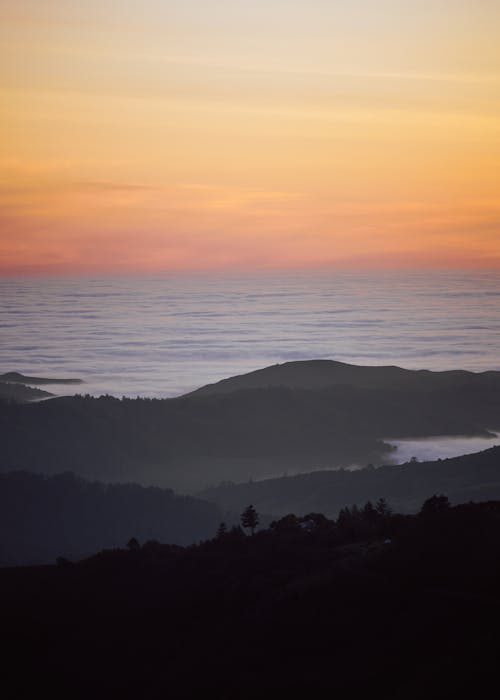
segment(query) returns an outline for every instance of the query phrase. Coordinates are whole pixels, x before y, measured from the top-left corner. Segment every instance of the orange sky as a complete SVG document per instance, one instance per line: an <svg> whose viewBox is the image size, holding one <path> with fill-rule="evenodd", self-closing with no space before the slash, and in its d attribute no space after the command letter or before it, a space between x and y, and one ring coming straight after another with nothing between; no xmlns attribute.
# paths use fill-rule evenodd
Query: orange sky
<svg viewBox="0 0 500 700"><path fill-rule="evenodd" d="M315 0L94 0L3 0L0 6L0 274L10 274L314 266L363 267L500 267L500 3L496 0L403 3L399 0L352 0L348 3Z"/></svg>

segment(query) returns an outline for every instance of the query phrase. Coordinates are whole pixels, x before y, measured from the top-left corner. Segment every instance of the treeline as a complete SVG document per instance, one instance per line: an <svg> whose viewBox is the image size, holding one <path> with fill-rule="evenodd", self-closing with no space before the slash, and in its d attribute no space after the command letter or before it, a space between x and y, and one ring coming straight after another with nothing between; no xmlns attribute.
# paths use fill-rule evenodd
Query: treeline
<svg viewBox="0 0 500 700"><path fill-rule="evenodd" d="M213 504L191 497L175 495L172 490L153 487L144 488L136 484L106 484L86 481L70 472L51 477L25 472L13 472L0 475L0 565L47 563L55 561L55 557L81 558L105 547L119 547L134 535L142 541L159 539L180 545L185 545L212 536L221 520L232 521L232 516Z"/></svg>
<svg viewBox="0 0 500 700"><path fill-rule="evenodd" d="M129 546L106 551L76 564L60 560L59 566L0 570L0 611L5 648L2 686L9 695L9 680L17 698L25 696L34 682L37 692L66 697L198 697L201 692L214 691L219 698L254 698L259 694L278 696L281 691L379 698L480 697L496 683L500 602L500 501L451 507L447 498L437 493L423 504L416 516L395 514L384 501L343 510L335 520L313 513L300 518L290 514L250 535L237 525L220 529L216 536L189 548L130 539ZM246 508L243 521L249 534L255 517Z"/></svg>
<svg viewBox="0 0 500 700"><path fill-rule="evenodd" d="M234 522L229 528L225 521L221 521L213 537L185 548L161 543L157 540L149 540L141 544L135 536L130 539L126 547L104 550L87 560L87 564L100 561L125 560L131 561L131 554L136 562L140 556L161 560L173 556L193 557L196 552L219 551L250 547L268 547L265 543L273 542L286 549L291 545L299 551L304 547L338 547L363 543L363 547L347 551L357 556L366 546L379 553L381 547L400 545L415 537L425 539L430 536L440 543L454 532L459 539L457 543L459 550L467 540L472 542L470 528L474 522L481 530L492 525L493 529L480 546L490 545L492 536L495 542L500 536L500 501L490 501L478 504L472 502L452 507L448 498L442 494L436 494L426 500L415 515L396 513L383 497L374 502L368 501L361 507L356 505L343 507L336 518L329 518L321 513L313 512L300 516L290 513L257 529L260 523L260 515L252 504L246 507L240 515L240 523ZM245 543L248 536L256 538L255 544ZM58 558L59 566L72 563ZM344 556L345 551L337 549L337 554Z"/></svg>

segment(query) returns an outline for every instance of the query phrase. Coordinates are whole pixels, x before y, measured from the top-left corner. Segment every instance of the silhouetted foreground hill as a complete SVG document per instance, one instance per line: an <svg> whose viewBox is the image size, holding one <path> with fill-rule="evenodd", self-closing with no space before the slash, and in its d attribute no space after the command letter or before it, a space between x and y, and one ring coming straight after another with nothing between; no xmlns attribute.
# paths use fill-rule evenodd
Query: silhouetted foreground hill
<svg viewBox="0 0 500 700"><path fill-rule="evenodd" d="M353 383L317 388L295 388L287 386L271 386L165 400L63 397L28 405L0 405L1 441L0 470L21 469L54 473L69 470L93 478L151 483L183 490L198 490L212 483L228 479L236 481L282 473L287 470L308 470L388 461L392 450L382 438L417 437L436 435L478 435L500 426L500 373L451 372L447 373L413 372L396 368L363 368L340 365L342 380ZM322 362L280 365L299 379L310 372L322 374ZM334 375L340 363L333 363Z"/></svg>
<svg viewBox="0 0 500 700"><path fill-rule="evenodd" d="M251 502L261 511L277 516L290 512L303 513L316 510L334 518L345 504L358 504L381 497L388 499L398 511L409 513L416 512L421 502L431 493L440 492L446 494L453 503L461 503L471 500L477 501L500 498L500 447L494 447L478 453L449 459L426 462L410 462L403 465L394 465L350 471L322 471L240 484L226 483L205 490L198 495L224 508L239 511L246 504Z"/></svg>
<svg viewBox="0 0 500 700"><path fill-rule="evenodd" d="M33 563L53 563L57 556L81 558L101 548L122 546L133 535L142 542L159 539L181 545L188 544L212 536L223 519L231 523L231 516L216 506L198 499L176 495L171 491L158 488L144 488L135 484L108 484L88 482L69 473L47 478L41 475L22 472L15 472L0 475L0 566Z"/></svg>
<svg viewBox="0 0 500 700"><path fill-rule="evenodd" d="M236 529L216 539L188 549L164 545L105 552L77 565L0 570L0 610L4 642L2 688L8 697L27 697L31 687L40 695L49 689L51 697L198 698L209 690L219 699L303 697L360 697L399 699L486 697L496 688L500 599L500 502L449 507L444 497L429 498L418 516L391 516L383 504L345 512L336 523L316 514L300 520L290 516L250 538Z"/></svg>

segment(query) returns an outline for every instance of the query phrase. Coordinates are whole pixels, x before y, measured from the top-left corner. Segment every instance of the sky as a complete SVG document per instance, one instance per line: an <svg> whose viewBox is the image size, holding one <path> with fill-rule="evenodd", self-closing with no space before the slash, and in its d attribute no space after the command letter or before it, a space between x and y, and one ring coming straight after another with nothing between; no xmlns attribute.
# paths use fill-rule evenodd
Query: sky
<svg viewBox="0 0 500 700"><path fill-rule="evenodd" d="M395 268L500 268L500 3L496 0L349 0L149 0L1 0L0 15L0 275L312 267L362 269Z"/></svg>

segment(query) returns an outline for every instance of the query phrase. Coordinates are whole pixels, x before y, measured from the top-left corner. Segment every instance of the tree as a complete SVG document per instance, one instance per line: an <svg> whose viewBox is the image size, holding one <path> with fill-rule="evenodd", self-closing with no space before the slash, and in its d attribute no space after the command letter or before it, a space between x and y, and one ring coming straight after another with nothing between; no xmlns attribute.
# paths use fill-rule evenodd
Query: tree
<svg viewBox="0 0 500 700"><path fill-rule="evenodd" d="M437 495L435 494L424 502L420 511L420 516L427 518L435 518L449 511L450 507L449 499L444 495Z"/></svg>
<svg viewBox="0 0 500 700"><path fill-rule="evenodd" d="M392 511L386 500L384 498L380 498L375 505L376 510L379 515L385 517L389 517L392 513Z"/></svg>
<svg viewBox="0 0 500 700"><path fill-rule="evenodd" d="M133 537L128 541L127 546L130 552L131 551L137 551L140 549L140 545L138 541L135 537Z"/></svg>
<svg viewBox="0 0 500 700"><path fill-rule="evenodd" d="M371 501L367 501L362 510L361 513L363 519L368 525L373 526L378 522L380 515L377 510L373 505Z"/></svg>
<svg viewBox="0 0 500 700"><path fill-rule="evenodd" d="M280 519L272 522L270 526L272 530L279 532L287 532L291 533L295 532L300 531L300 526L299 519L293 514L288 514Z"/></svg>
<svg viewBox="0 0 500 700"><path fill-rule="evenodd" d="M58 556L56 559L57 566L65 568L71 566L72 562L66 558L62 556Z"/></svg>
<svg viewBox="0 0 500 700"><path fill-rule="evenodd" d="M225 522L221 522L217 530L216 536L218 540L219 539L223 537L227 534L227 527Z"/></svg>
<svg viewBox="0 0 500 700"><path fill-rule="evenodd" d="M243 512L241 515L241 523L244 528L250 529L252 536L259 522L259 518L258 514L253 505L249 505Z"/></svg>

